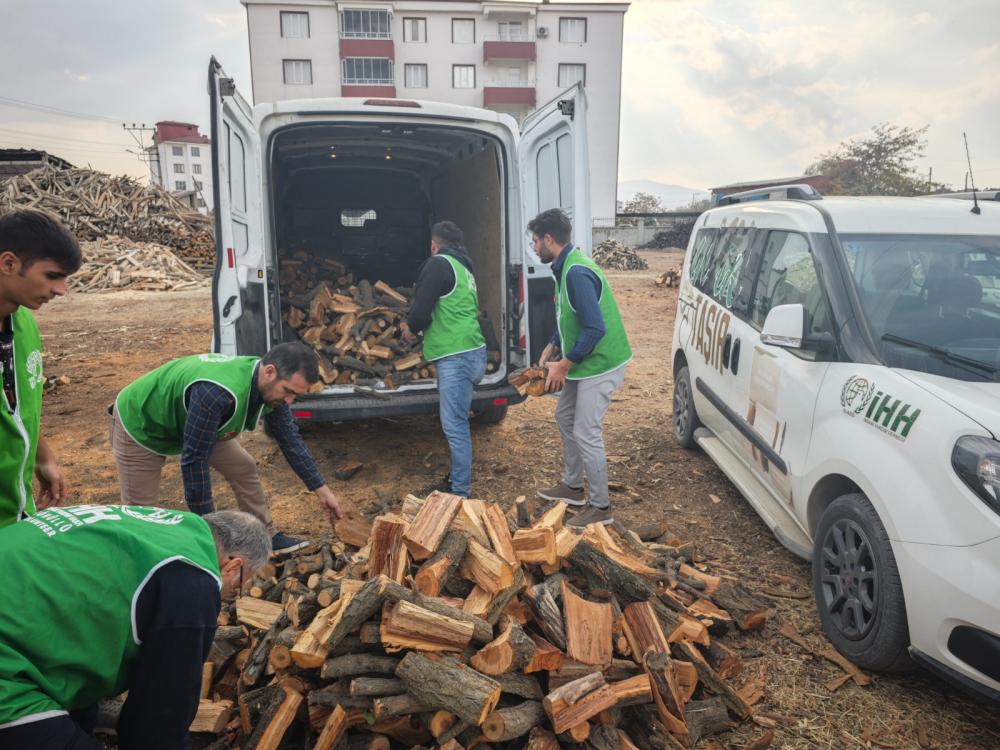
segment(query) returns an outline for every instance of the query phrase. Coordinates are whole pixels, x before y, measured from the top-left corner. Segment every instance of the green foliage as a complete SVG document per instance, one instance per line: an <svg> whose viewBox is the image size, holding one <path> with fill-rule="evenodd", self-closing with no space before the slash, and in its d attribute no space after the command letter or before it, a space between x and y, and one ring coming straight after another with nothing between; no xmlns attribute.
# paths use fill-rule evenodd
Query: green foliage
<svg viewBox="0 0 1000 750"><path fill-rule="evenodd" d="M632 198L624 202L621 213L653 213L662 212L664 209L659 198L651 194L639 191Z"/></svg>

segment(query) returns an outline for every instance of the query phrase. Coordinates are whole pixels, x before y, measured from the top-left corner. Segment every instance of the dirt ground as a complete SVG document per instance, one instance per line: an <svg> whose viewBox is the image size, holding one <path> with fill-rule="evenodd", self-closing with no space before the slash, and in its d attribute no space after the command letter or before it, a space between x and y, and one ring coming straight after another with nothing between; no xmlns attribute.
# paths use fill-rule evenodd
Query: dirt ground
<svg viewBox="0 0 1000 750"><path fill-rule="evenodd" d="M766 694L757 708L789 718L775 729L775 748L1000 748L1000 721L995 708L983 706L947 684L920 672L901 677L874 675L870 687L848 684L831 693L825 683L842 674L840 668L807 653L777 632L783 622L792 622L814 648L826 647L810 595L809 566L784 549L705 454L678 449L670 430L672 384L669 369L669 352L677 290L654 287L656 273L681 263L681 254L648 251L649 271L609 273L636 354L606 419L606 436L616 515L628 524L665 518L680 538L696 542L712 573L740 580L753 589L790 592L803 598L772 596L775 612L764 632L726 636L725 642L740 652L745 668L735 683L763 674ZM46 396L43 427L71 484L71 502L116 503L119 499L104 409L118 390L137 376L174 357L209 350L211 331L209 290L172 293L134 292L71 296L51 303L37 314L44 338L46 375L68 375L72 381ZM447 470L448 451L435 417L304 426L303 435L334 488L351 512L359 512L387 494L400 497L438 480ZM559 479L562 446L553 419L555 399L542 398L514 407L501 426L474 429L474 495L507 505L516 497ZM244 445L257 458L279 530L317 537L330 532L318 505L285 463L276 445L260 432L244 438ZM165 506L184 507L177 460L167 463L161 491ZM761 736L764 729L749 722L720 740L737 748ZM345 483L332 478L332 469L346 460L362 461L364 470ZM229 489L216 474L215 493L218 508L236 507Z"/></svg>

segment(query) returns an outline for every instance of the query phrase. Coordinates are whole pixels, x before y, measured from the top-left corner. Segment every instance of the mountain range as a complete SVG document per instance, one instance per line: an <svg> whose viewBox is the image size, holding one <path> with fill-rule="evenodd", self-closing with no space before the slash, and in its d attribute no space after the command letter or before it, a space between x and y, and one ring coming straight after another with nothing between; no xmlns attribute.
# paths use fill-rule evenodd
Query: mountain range
<svg viewBox="0 0 1000 750"><path fill-rule="evenodd" d="M649 193L659 198L664 208L668 210L688 206L694 200L701 200L709 198L709 193L705 190L647 180L630 180L619 183L617 197L619 201L627 201L639 192Z"/></svg>

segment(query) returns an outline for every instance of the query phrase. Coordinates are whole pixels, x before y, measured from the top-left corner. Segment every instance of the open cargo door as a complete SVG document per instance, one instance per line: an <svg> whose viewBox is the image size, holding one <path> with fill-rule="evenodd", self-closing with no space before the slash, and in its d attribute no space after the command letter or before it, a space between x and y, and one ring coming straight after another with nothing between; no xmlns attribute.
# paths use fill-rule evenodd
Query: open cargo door
<svg viewBox="0 0 1000 750"><path fill-rule="evenodd" d="M233 79L228 78L214 56L210 63L208 81L210 100L216 240L217 254L213 283L213 351L230 355L262 355L268 350L269 328L266 288L267 270L264 254L260 139L253 122L251 107L236 89Z"/></svg>
<svg viewBox="0 0 1000 750"><path fill-rule="evenodd" d="M590 198L588 148L586 134L586 100L582 85L576 84L528 116L524 122L518 155L522 215L525 224L540 212L552 208L560 208L569 216L574 228L573 240L589 256L592 227ZM543 265L534 250L530 232L523 228L523 262L525 286L526 346L530 363L536 362L556 327L554 303L554 281L549 265Z"/></svg>

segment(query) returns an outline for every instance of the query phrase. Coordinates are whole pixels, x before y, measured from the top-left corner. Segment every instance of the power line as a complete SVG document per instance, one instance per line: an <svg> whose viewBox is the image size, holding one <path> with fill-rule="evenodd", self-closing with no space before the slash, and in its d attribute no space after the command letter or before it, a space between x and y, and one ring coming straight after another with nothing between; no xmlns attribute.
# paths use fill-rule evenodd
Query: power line
<svg viewBox="0 0 1000 750"><path fill-rule="evenodd" d="M37 139L68 141L76 143L81 143L126 148L130 148L132 144L117 143L108 141L103 141L87 139L82 139L59 135L51 135L0 126L0 132L4 132L13 134L17 136L24 136Z"/></svg>
<svg viewBox="0 0 1000 750"><path fill-rule="evenodd" d="M73 117L83 119L112 122L119 124L122 120L105 116L79 112L52 106L25 101L8 97L0 96L0 105L32 110L69 117Z"/></svg>

